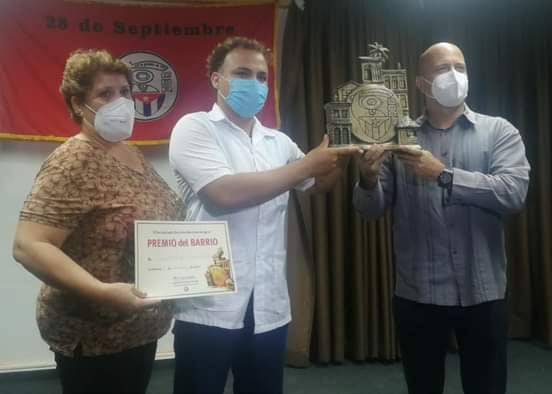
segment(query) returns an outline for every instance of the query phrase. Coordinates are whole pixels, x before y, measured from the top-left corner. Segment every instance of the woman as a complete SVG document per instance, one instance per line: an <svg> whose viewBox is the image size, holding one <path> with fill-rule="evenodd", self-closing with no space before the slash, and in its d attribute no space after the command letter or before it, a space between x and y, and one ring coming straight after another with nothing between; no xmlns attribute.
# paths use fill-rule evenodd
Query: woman
<svg viewBox="0 0 552 394"><path fill-rule="evenodd" d="M176 220L183 204L136 148L123 141L131 135L134 119L134 106L131 96L131 71L129 66L103 50L79 50L70 55L66 64L60 89L73 120L80 125L80 132L58 147L43 163L21 212L14 243L14 257L28 270L44 282L37 301L37 322L42 336L54 353L64 393L145 393L150 377L158 338L165 334L171 324L172 312L169 304L152 302L133 287L134 274L133 233L134 220Z"/></svg>

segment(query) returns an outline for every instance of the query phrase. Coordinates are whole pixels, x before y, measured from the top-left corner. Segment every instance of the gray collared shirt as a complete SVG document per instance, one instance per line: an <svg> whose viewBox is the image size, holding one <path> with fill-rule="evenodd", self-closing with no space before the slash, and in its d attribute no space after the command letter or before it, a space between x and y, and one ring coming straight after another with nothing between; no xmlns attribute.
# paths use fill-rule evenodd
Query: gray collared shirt
<svg viewBox="0 0 552 394"><path fill-rule="evenodd" d="M395 261L396 265L396 295L416 302L440 305L457 305L468 306L505 297L506 286L506 261L503 228L503 215L522 210L528 188L530 167L525 155L525 148L518 130L503 118L486 116L472 111L466 106L465 111L448 130L433 129L424 116L417 120L422 127L417 137L422 148L429 151L453 171L453 184L450 195L434 181L421 179L406 169L400 161L391 156L381 167L378 184L371 190L365 190L357 184L354 189L353 202L355 207L364 218L373 219L380 217L388 206L392 206Z"/></svg>

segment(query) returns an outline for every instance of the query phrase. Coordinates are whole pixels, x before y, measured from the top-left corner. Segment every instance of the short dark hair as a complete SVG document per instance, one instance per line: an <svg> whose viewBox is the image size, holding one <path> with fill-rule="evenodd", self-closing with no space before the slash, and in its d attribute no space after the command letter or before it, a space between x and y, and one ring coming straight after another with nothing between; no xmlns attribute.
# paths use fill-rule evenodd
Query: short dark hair
<svg viewBox="0 0 552 394"><path fill-rule="evenodd" d="M216 45L210 54L207 59L207 76L210 77L213 72L218 72L221 68L228 53L237 48L242 48L256 51L262 54L267 62L270 63L272 56L270 49L266 47L255 39L245 37L235 36L228 38L222 42Z"/></svg>

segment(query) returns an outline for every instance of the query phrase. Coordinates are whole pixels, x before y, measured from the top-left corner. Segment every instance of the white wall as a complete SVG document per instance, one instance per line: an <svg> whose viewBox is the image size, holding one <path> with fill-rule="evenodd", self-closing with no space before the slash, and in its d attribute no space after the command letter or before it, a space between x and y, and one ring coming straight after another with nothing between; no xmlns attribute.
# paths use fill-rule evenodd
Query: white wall
<svg viewBox="0 0 552 394"><path fill-rule="evenodd" d="M18 215L25 197L30 190L34 178L42 162L58 143L42 142L0 141L0 219L0 290L0 372L31 369L50 368L54 365L52 354L39 335L35 319L35 302L41 282L12 259L11 251L15 226L18 219ZM171 187L176 190L176 184L167 162L167 146L143 147L142 150L147 158ZM172 357L172 334L168 333L158 344L158 358Z"/></svg>

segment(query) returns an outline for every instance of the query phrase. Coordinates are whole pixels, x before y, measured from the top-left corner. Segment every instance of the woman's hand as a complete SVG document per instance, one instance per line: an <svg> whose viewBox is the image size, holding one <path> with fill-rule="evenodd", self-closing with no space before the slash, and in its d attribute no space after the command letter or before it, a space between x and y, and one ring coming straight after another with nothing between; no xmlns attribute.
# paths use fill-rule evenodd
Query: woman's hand
<svg viewBox="0 0 552 394"><path fill-rule="evenodd" d="M121 313L135 313L152 306L159 304L161 301L145 299L146 294L138 290L131 284L118 282L116 283L102 283L101 288L101 294L99 300L98 300L102 305L111 307Z"/></svg>

